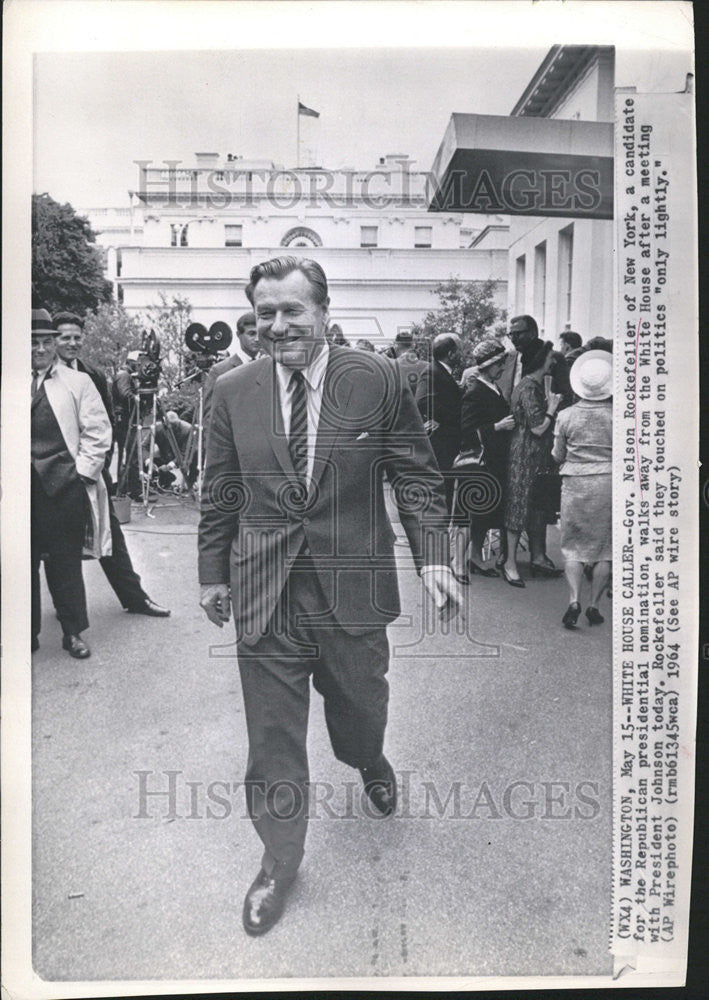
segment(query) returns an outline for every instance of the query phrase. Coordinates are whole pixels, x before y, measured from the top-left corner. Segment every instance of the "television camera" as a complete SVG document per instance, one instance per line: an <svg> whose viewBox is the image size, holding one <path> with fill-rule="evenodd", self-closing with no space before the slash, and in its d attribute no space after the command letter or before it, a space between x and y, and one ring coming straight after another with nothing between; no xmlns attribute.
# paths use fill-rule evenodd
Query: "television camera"
<svg viewBox="0 0 709 1000"><path fill-rule="evenodd" d="M228 349L232 340L232 331L228 324L222 321L215 321L208 330L203 324L195 322L189 324L185 332L185 343L190 353L190 359L195 369L188 379L199 378L205 372L209 370L218 359L219 353Z"/></svg>

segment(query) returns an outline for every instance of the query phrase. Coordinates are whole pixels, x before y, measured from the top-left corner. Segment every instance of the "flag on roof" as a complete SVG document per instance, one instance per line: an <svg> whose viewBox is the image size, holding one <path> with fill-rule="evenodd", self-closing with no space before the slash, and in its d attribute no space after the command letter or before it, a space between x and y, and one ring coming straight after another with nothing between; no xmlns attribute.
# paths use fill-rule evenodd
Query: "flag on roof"
<svg viewBox="0 0 709 1000"><path fill-rule="evenodd" d="M298 115L308 116L316 118L320 117L319 116L319 112L305 106L302 102L298 101Z"/></svg>

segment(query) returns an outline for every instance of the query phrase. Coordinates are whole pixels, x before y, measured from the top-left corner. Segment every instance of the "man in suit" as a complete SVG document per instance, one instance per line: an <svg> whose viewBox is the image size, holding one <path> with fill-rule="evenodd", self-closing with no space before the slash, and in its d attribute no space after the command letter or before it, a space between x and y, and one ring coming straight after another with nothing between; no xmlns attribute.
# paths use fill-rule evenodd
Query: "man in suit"
<svg viewBox="0 0 709 1000"><path fill-rule="evenodd" d="M56 364L56 331L46 309L32 310L31 493L32 644L32 651L38 650L41 619L39 565L44 556L47 582L63 632L62 646L73 658L86 659L91 651L80 635L88 626L86 598L82 574L82 554L103 555L110 553L110 535L107 529L108 514L107 493L101 477L106 453L111 444L111 425L103 403L91 379L87 375ZM90 547L86 527L90 526Z"/></svg>
<svg viewBox="0 0 709 1000"><path fill-rule="evenodd" d="M233 606L249 743L245 789L251 818L264 845L261 870L245 896L243 927L251 936L267 932L279 918L303 854L306 831L308 767L306 744L310 676L323 701L335 757L360 770L368 803L381 814L390 815L396 806L396 778L383 750L388 701L386 625L400 614L393 531L384 504L383 477L387 474L423 585L443 614L451 613L461 599L450 570L443 483L413 398L396 366L378 355L344 349L326 342L329 298L325 273L313 260L282 256L256 266L251 273L250 296L265 357L222 376L215 386L199 534L201 605L212 622L223 627Z"/></svg>
<svg viewBox="0 0 709 1000"><path fill-rule="evenodd" d="M452 512L454 478L451 473L453 461L460 451L461 427L461 390L452 373L461 361L461 346L459 338L452 334L439 334L432 342L432 363L423 373L417 387L416 398L425 427L429 433L432 447L445 481L448 510Z"/></svg>
<svg viewBox="0 0 709 1000"><path fill-rule="evenodd" d="M497 385L508 403L514 389L525 373L525 357L531 357L541 342L537 324L533 317L525 314L514 317L510 320L509 335L515 349L508 354L505 368ZM561 408L573 404L573 395L569 379L569 367L562 352L554 350L552 354L554 363L550 373L552 377L552 391L562 396Z"/></svg>
<svg viewBox="0 0 709 1000"><path fill-rule="evenodd" d="M167 617L171 612L153 602L142 587L139 575L134 570L121 527L114 510L111 498L112 484L109 468L113 443L107 452L102 475L107 488L112 546L111 554L100 559L101 567L124 609L130 613L141 614L153 617ZM56 353L60 364L88 375L99 393L113 430L114 426L112 400L104 374L81 359L84 333L82 319L74 313L62 312L55 315L54 324L56 331Z"/></svg>
<svg viewBox="0 0 709 1000"><path fill-rule="evenodd" d="M387 354L395 360L412 392L416 396L419 381L428 367L427 361L418 357L414 349L413 336L410 331L403 330L396 334L394 343Z"/></svg>
<svg viewBox="0 0 709 1000"><path fill-rule="evenodd" d="M226 359L212 366L204 382L203 395L203 414L202 423L205 440L208 431L211 414L212 399L215 385L219 376L255 359L259 351L259 345L256 327L256 320L253 312L248 312L241 315L236 322L237 340L234 352Z"/></svg>

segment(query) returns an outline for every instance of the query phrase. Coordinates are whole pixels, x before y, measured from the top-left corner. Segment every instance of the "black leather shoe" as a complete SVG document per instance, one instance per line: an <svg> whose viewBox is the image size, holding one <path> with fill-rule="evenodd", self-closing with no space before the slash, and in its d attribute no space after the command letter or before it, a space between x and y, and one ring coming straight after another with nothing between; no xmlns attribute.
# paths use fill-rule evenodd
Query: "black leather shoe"
<svg viewBox="0 0 709 1000"><path fill-rule="evenodd" d="M530 571L533 578L540 576L543 578L558 578L563 574L563 570L556 568L551 561L547 563L530 562Z"/></svg>
<svg viewBox="0 0 709 1000"><path fill-rule="evenodd" d="M163 608L147 598L143 604L127 608L128 613L135 614L140 614L153 617L169 617L172 612L168 609Z"/></svg>
<svg viewBox="0 0 709 1000"><path fill-rule="evenodd" d="M605 620L597 608L590 605L586 610L585 615L590 625L595 625L603 623Z"/></svg>
<svg viewBox="0 0 709 1000"><path fill-rule="evenodd" d="M84 659L91 657L91 651L84 641L77 635L68 634L63 636L62 645L63 649L67 651L73 658Z"/></svg>
<svg viewBox="0 0 709 1000"><path fill-rule="evenodd" d="M456 581L463 585L470 585L470 577L466 574L459 574L451 567L451 571Z"/></svg>
<svg viewBox="0 0 709 1000"><path fill-rule="evenodd" d="M384 816L389 816L395 811L397 800L397 787L396 778L392 767L383 754L376 763L369 767L359 769L364 783L364 790L370 800L377 810Z"/></svg>
<svg viewBox="0 0 709 1000"><path fill-rule="evenodd" d="M580 604L577 602L571 602L568 607L562 618L562 623L566 629L575 629L581 610Z"/></svg>
<svg viewBox="0 0 709 1000"><path fill-rule="evenodd" d="M496 569L492 567L488 568L480 566L471 560L468 560L468 568L471 575L477 574L489 578L498 577L499 575Z"/></svg>
<svg viewBox="0 0 709 1000"><path fill-rule="evenodd" d="M282 915L288 893L296 876L276 878L268 875L262 868L248 891L245 898L243 911L243 925L246 933L252 936L258 936L264 934L274 926Z"/></svg>

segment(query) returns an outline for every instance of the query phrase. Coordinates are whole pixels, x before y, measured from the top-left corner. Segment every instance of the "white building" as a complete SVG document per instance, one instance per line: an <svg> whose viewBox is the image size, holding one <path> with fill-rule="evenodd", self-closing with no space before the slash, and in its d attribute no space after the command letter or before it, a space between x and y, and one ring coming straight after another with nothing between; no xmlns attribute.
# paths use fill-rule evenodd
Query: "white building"
<svg viewBox="0 0 709 1000"><path fill-rule="evenodd" d="M526 313L535 317L542 337L559 343L559 335L566 330L575 330L586 340L596 336L613 337L614 228L612 220L596 219L511 216L509 240L509 316ZM614 47L556 45L551 49L511 112L512 117L540 117L588 122L614 122Z"/></svg>
<svg viewBox="0 0 709 1000"><path fill-rule="evenodd" d="M315 257L322 265L330 283L331 315L350 341L359 337L387 341L438 306L434 286L454 276L467 281L494 281L496 300L503 308L507 301L506 219L428 212L430 175L413 169L407 156L384 156L372 170L283 169L269 161L250 161L230 156L223 160L217 153L197 153L194 166L144 164L139 191L133 192L134 218L142 217L142 238L132 245L118 244L116 281L119 298L130 312L139 313L157 302L160 293L188 298L193 307L193 318L208 325L221 318L233 327L236 317L249 306L244 293L251 267L261 261L285 253Z"/></svg>

